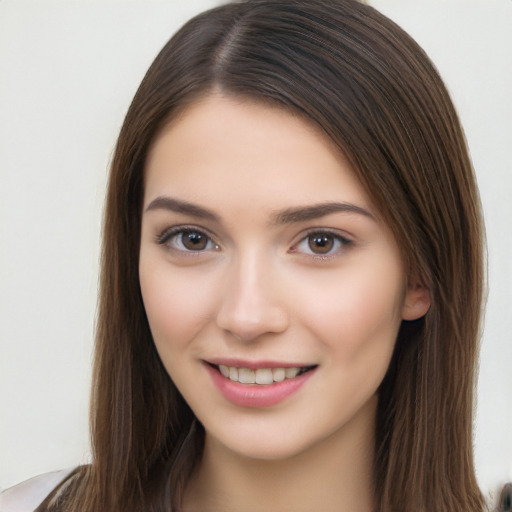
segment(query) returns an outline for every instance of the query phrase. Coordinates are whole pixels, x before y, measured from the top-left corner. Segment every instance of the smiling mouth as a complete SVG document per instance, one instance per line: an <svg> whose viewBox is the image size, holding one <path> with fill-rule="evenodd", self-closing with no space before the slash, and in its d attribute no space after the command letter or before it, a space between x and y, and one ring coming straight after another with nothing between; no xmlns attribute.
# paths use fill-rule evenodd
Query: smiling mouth
<svg viewBox="0 0 512 512"><path fill-rule="evenodd" d="M238 383L252 385L256 384L261 385L269 385L298 377L303 374L316 368L317 365L306 366L302 367L272 368L259 368L254 370L249 368L209 364L222 374L225 378Z"/></svg>

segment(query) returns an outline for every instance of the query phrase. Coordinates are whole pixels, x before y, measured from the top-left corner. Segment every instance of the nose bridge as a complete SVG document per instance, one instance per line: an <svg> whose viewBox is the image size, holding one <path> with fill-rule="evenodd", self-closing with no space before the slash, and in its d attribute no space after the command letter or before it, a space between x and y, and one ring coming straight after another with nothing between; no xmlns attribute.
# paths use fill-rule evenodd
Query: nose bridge
<svg viewBox="0 0 512 512"><path fill-rule="evenodd" d="M219 326L241 340L248 341L266 333L276 333L284 331L288 324L288 314L284 306L279 300L278 283L274 266L271 257L259 248L255 247L238 253L235 260L228 269L225 290L219 309L217 321Z"/></svg>

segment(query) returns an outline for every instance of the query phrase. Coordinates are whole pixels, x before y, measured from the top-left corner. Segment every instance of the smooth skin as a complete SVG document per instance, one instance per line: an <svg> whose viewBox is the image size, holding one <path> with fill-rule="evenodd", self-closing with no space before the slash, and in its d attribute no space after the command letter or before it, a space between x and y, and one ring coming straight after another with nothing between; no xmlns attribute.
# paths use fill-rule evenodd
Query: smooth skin
<svg viewBox="0 0 512 512"><path fill-rule="evenodd" d="M417 278L405 276L399 249L389 229L382 223L344 156L321 132L306 121L283 110L215 92L194 103L160 132L153 145L146 164L139 273L142 295L154 341L164 367L206 430L205 452L185 495L185 510L268 512L317 510L363 512L372 510L371 473L373 460L376 393L388 367L401 321L422 317L430 306L429 293ZM206 362L221 358L234 358L252 362L267 361L317 366L309 379L298 391L272 407L242 407L229 402L213 384Z"/></svg>

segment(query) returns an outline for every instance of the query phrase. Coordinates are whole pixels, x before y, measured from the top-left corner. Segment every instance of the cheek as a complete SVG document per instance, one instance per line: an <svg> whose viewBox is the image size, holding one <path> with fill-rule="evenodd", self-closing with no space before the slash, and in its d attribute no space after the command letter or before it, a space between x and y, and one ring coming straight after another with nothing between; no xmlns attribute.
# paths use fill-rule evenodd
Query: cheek
<svg viewBox="0 0 512 512"><path fill-rule="evenodd" d="M404 296L402 270L397 265L387 265L383 263L375 265L363 265L340 270L337 276L327 275L323 281L317 278L312 282L308 293L296 293L295 296L305 297L302 309L304 321L320 340L342 352L344 357L352 356L357 357L360 352L367 348L378 346L387 353L393 347L401 320L401 312Z"/></svg>
<svg viewBox="0 0 512 512"><path fill-rule="evenodd" d="M206 277L202 279L186 270L180 269L172 272L167 262L151 264L146 264L142 258L139 272L141 291L143 300L151 331L158 351L162 357L162 352L178 350L187 346L204 325L211 318L215 296L216 284Z"/></svg>

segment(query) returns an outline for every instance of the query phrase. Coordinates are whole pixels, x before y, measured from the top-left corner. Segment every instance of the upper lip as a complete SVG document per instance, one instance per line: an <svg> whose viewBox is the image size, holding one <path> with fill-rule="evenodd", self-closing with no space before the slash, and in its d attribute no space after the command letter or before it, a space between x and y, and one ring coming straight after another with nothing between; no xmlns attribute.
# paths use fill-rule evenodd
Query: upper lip
<svg viewBox="0 0 512 512"><path fill-rule="evenodd" d="M215 366L223 365L229 367L246 368L254 370L262 368L301 368L313 366L317 366L315 364L307 363L289 362L266 360L261 360L253 361L234 358L216 358L205 360L205 362Z"/></svg>

